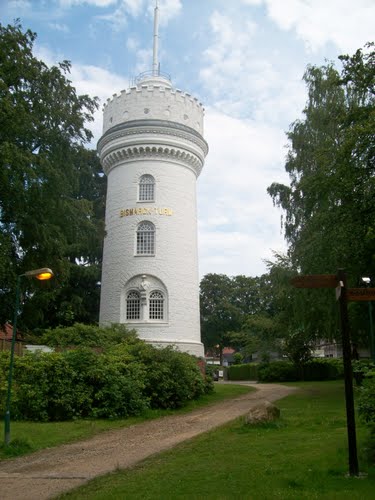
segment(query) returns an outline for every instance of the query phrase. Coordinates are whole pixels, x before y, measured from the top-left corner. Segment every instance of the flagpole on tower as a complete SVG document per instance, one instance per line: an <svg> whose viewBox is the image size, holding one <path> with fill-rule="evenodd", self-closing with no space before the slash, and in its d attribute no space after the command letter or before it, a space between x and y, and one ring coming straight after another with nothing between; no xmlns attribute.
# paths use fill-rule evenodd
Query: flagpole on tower
<svg viewBox="0 0 375 500"><path fill-rule="evenodd" d="M154 11L154 25L153 46L153 66L152 68L153 76L158 76L159 74L158 50L158 37L159 39L158 32L159 12L158 5L158 1L156 0L156 5Z"/></svg>

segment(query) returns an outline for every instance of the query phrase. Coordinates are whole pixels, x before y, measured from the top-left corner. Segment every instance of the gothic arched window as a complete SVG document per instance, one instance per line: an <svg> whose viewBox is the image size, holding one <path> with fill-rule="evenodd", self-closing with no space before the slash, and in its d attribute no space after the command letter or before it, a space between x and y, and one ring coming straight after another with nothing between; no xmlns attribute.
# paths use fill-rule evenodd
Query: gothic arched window
<svg viewBox="0 0 375 500"><path fill-rule="evenodd" d="M136 235L136 255L155 255L155 228L154 224L148 221L143 221L138 224Z"/></svg>
<svg viewBox="0 0 375 500"><path fill-rule="evenodd" d="M140 294L136 291L131 291L127 294L126 301L126 319L129 320L139 320L140 318Z"/></svg>
<svg viewBox="0 0 375 500"><path fill-rule="evenodd" d="M154 201L154 194L155 181L153 176L146 174L147 175L142 175L139 181L139 201Z"/></svg>
<svg viewBox="0 0 375 500"><path fill-rule="evenodd" d="M153 291L150 293L149 304L149 319L152 320L163 320L164 318L164 295L159 291Z"/></svg>

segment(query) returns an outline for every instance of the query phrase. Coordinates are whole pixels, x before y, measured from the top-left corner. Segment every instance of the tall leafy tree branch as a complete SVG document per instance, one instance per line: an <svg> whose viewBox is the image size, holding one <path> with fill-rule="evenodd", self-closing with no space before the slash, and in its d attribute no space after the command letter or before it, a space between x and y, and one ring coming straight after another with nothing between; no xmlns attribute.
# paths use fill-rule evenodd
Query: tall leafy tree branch
<svg viewBox="0 0 375 500"><path fill-rule="evenodd" d="M101 175L97 153L84 149L93 136L86 124L93 120L93 113L98 107L97 99L78 94L68 78L70 67L68 60L50 68L32 54L36 34L28 30L24 31L18 21L14 25L0 26L0 274L0 294L3 305L0 312L0 323L11 319L15 276L27 270L46 265L50 266L56 272L56 281L42 291L29 282L24 297L25 307L29 309L24 321L24 326L52 326L63 321L59 298L63 288L70 285L70 277L77 277L76 266L94 266L96 270L96 283L99 278L103 224L105 181ZM69 308L76 320L83 320L73 301ZM96 313L86 311L84 317L93 321ZM88 280L87 285L92 286L92 282Z"/></svg>
<svg viewBox="0 0 375 500"><path fill-rule="evenodd" d="M340 72L331 62L321 67L311 66L307 68L304 78L308 91L308 97L303 118L292 123L288 132L289 147L285 167L290 179L290 185L274 183L267 189L275 204L284 210L283 225L286 239L289 245L288 252L292 265L303 274L331 273L341 266L348 271L350 285L358 286L361 276L375 276L375 125L375 57L374 44L370 43L352 56L341 56L342 68ZM318 301L315 305L315 314L307 322L311 330L323 317L325 325L335 325L333 308ZM363 330L363 321L355 326L357 331ZM353 305L358 308L364 305Z"/></svg>

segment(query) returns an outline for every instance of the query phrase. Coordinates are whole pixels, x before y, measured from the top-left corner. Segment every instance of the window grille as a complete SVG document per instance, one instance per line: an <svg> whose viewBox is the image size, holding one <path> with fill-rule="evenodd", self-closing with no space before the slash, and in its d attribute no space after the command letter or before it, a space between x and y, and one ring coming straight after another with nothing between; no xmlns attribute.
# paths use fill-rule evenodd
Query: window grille
<svg viewBox="0 0 375 500"><path fill-rule="evenodd" d="M137 230L136 237L136 251L137 255L154 255L155 251L155 228L152 223L147 221L142 221L144 222L139 223Z"/></svg>
<svg viewBox="0 0 375 500"><path fill-rule="evenodd" d="M154 201L154 191L155 181L153 176L149 175L144 175L140 178L139 185L139 201Z"/></svg>
<svg viewBox="0 0 375 500"><path fill-rule="evenodd" d="M164 298L163 294L159 291L154 291L150 293L149 308L149 319L152 320L163 320L164 318Z"/></svg>
<svg viewBox="0 0 375 500"><path fill-rule="evenodd" d="M140 296L138 292L134 291L130 291L127 295L126 306L126 316L127 320L139 320L140 318Z"/></svg>

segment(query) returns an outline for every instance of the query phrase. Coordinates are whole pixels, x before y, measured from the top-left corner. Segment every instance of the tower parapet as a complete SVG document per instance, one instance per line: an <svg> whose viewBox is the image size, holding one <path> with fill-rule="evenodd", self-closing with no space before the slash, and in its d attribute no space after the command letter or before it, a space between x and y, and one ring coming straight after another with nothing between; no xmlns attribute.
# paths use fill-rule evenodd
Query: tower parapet
<svg viewBox="0 0 375 500"><path fill-rule="evenodd" d="M142 80L138 85L126 90L122 90L120 94L114 94L112 98L108 99L103 109L103 135L111 128L122 123L137 120L154 119L165 120L179 123L191 128L203 136L203 125L204 109L202 104L188 93L166 86L163 78L160 84L155 85L155 77L146 80Z"/></svg>

